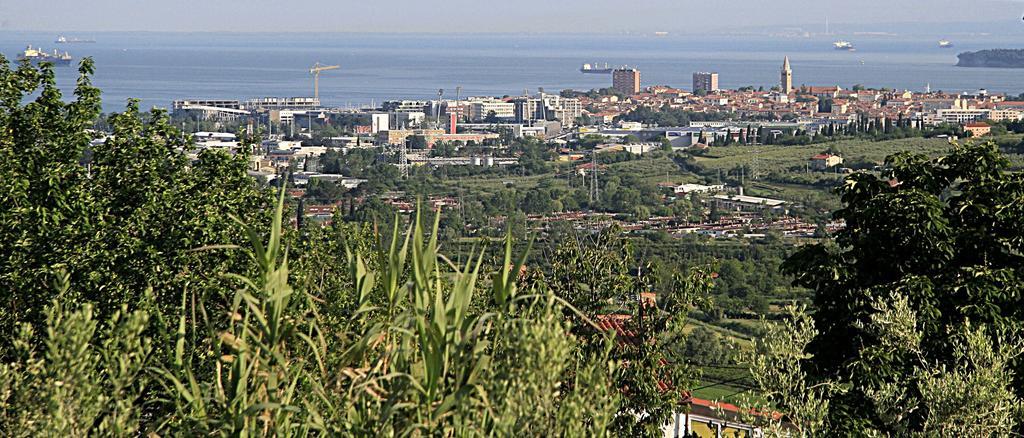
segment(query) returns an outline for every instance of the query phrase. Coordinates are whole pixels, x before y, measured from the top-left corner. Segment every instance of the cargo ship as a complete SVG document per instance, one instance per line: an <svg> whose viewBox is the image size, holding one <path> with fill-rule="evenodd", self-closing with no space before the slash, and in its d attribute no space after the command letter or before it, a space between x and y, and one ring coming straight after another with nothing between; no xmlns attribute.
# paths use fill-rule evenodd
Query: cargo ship
<svg viewBox="0 0 1024 438"><path fill-rule="evenodd" d="M856 50L852 43L844 40L840 40L833 43L834 48L835 50L854 51Z"/></svg>
<svg viewBox="0 0 1024 438"><path fill-rule="evenodd" d="M17 59L20 61L25 60L29 60L32 64L37 65L42 62L48 62L58 66L67 66L71 64L72 56L67 52L59 53L55 48L52 53L44 51L40 48L33 48L30 44Z"/></svg>
<svg viewBox="0 0 1024 438"><path fill-rule="evenodd" d="M83 43L95 43L95 40L87 39L72 38L68 38L63 35L59 35L55 41L55 43L60 44Z"/></svg>
<svg viewBox="0 0 1024 438"><path fill-rule="evenodd" d="M595 64L585 64L580 68L580 72L586 74L610 74L614 69L605 63L603 69Z"/></svg>

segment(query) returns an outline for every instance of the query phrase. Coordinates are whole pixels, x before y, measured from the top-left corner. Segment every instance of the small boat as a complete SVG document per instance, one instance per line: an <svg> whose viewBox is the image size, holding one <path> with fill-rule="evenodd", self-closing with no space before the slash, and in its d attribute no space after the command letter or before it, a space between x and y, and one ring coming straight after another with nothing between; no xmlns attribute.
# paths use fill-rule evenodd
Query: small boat
<svg viewBox="0 0 1024 438"><path fill-rule="evenodd" d="M855 51L856 49L851 42L843 40L833 42L834 50Z"/></svg>
<svg viewBox="0 0 1024 438"><path fill-rule="evenodd" d="M55 43L60 44L84 43L94 43L97 41L89 39L69 38L63 35L59 35L55 41Z"/></svg>
<svg viewBox="0 0 1024 438"><path fill-rule="evenodd" d="M580 67L580 72L586 74L610 74L614 69L606 63L603 68L600 67L595 64L583 64L581 68Z"/></svg>
<svg viewBox="0 0 1024 438"><path fill-rule="evenodd" d="M952 42L948 40L943 39L938 42L940 48L951 48L954 46Z"/></svg>

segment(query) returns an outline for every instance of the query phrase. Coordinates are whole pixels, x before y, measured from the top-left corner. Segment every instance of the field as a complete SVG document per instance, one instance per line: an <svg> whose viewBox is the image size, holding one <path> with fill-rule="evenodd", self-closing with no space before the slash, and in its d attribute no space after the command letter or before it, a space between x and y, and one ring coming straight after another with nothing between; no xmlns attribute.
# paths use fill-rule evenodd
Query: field
<svg viewBox="0 0 1024 438"><path fill-rule="evenodd" d="M871 163L882 164L887 156L904 151L932 156L937 156L949 151L951 147L947 138L908 138L904 139L875 142L862 140L850 140L802 146L761 145L749 146L735 146L713 147L704 155L696 158L699 164L710 171L722 170L726 171L742 166L759 169L761 172L802 167L813 156L831 149L843 156L847 163ZM1021 135L1008 135L992 139L999 141L1020 141Z"/></svg>
<svg viewBox="0 0 1024 438"><path fill-rule="evenodd" d="M703 179L693 173L682 171L670 158L660 155L654 158L644 158L637 160L623 162L610 164L608 167L622 173L627 173L638 177L646 182L655 183L669 182L677 184L704 182Z"/></svg>
<svg viewBox="0 0 1024 438"><path fill-rule="evenodd" d="M528 190L537 186L542 180L551 179L553 187L562 188L568 188L571 180L573 187L584 183L580 176L575 174L573 170L576 164L558 163L556 169L547 174L526 176L506 175L500 176L488 175L465 177L451 177L444 183L450 189L460 188L492 194L503 188L508 187L518 190ZM651 183L671 182L677 184L702 182L702 178L692 173L683 171L667 156L660 155L655 157L642 157L634 160L608 164L607 168L623 174L631 174Z"/></svg>

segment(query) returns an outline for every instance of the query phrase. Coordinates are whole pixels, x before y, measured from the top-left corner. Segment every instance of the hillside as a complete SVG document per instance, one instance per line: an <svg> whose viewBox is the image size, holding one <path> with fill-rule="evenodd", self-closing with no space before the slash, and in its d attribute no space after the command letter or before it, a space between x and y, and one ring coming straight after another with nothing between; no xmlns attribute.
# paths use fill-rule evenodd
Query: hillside
<svg viewBox="0 0 1024 438"><path fill-rule="evenodd" d="M959 61L956 66L963 67L1013 68L1024 68L1024 50L1020 49L995 49L991 50L984 50L973 52L965 52L958 55Z"/></svg>

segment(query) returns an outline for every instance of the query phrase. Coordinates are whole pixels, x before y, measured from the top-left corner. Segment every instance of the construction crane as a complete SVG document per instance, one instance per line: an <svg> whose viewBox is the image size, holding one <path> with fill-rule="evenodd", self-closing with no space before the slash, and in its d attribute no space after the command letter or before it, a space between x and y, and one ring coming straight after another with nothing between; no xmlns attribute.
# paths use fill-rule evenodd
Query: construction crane
<svg viewBox="0 0 1024 438"><path fill-rule="evenodd" d="M339 69L341 67L337 65L322 65L318 62L311 67L310 72L314 77L314 98L319 102L319 81L320 73L324 71Z"/></svg>

